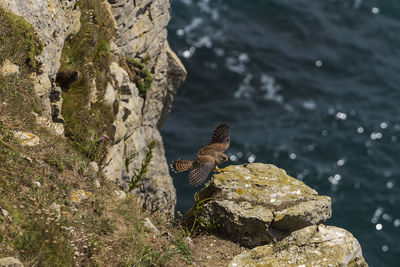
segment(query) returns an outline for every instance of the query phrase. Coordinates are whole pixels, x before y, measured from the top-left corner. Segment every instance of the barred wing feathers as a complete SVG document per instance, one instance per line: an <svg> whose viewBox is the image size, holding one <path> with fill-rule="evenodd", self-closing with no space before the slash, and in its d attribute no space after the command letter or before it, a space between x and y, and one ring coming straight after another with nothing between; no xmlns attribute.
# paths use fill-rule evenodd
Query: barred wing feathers
<svg viewBox="0 0 400 267"><path fill-rule="evenodd" d="M211 138L210 143L210 145L215 144L217 144L212 147L215 147L218 151L222 152L226 150L229 146L230 142L230 134L229 127L227 124L223 123L219 125L218 125L214 131Z"/></svg>

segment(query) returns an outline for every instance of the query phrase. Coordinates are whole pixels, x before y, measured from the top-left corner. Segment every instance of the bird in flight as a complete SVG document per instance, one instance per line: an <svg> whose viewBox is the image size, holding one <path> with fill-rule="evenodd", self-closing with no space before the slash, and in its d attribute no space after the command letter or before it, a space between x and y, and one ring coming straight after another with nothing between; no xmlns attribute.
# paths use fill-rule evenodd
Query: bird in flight
<svg viewBox="0 0 400 267"><path fill-rule="evenodd" d="M181 159L173 161L170 166L175 173L190 170L189 177L190 184L193 186L197 186L203 183L207 177L210 171L219 171L218 165L228 160L227 154L222 153L229 147L230 141L230 136L229 127L226 123L222 123L216 127L213 133L209 144L200 149L196 158L192 160L185 160Z"/></svg>

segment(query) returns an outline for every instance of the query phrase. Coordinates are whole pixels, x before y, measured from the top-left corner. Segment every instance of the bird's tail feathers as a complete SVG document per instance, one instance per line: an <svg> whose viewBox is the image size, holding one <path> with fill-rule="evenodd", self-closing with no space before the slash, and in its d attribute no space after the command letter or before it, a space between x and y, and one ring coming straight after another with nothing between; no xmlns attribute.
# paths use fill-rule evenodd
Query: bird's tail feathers
<svg viewBox="0 0 400 267"><path fill-rule="evenodd" d="M193 162L194 161L188 160L179 159L179 160L172 161L171 165L170 166L173 172L177 173L178 172L187 171L185 170L191 169Z"/></svg>

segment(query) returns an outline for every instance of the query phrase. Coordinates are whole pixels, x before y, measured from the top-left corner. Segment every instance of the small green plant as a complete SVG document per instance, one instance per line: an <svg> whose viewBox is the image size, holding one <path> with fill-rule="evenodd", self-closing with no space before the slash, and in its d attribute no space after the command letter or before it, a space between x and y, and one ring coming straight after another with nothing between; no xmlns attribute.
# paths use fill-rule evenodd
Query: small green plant
<svg viewBox="0 0 400 267"><path fill-rule="evenodd" d="M191 264L193 259L193 255L189 245L184 239L182 235L179 233L177 237L174 241L174 244L184 260L185 260L186 264Z"/></svg>
<svg viewBox="0 0 400 267"><path fill-rule="evenodd" d="M194 195L194 205L192 209L193 222L191 223L191 227L189 231L187 231L189 235L190 236L202 229L207 230L211 230L216 228L220 225L214 220L206 220L202 215L205 207L204 205L209 201L213 199L211 198L200 199L200 198L197 192Z"/></svg>
<svg viewBox="0 0 400 267"><path fill-rule="evenodd" d="M153 157L152 152L153 149L156 148L156 142L153 140L148 146L148 150L146 154L146 156L143 162L142 163L140 170L136 169L133 170L133 174L128 185L129 187L129 191L130 191L138 187L141 181L144 179L147 172L148 165L149 165L152 158ZM127 171L129 171L128 166L131 160L131 158L125 160L125 166Z"/></svg>
<svg viewBox="0 0 400 267"><path fill-rule="evenodd" d="M153 80L153 78L150 72L146 67L144 64L133 58L126 58L126 59L130 72L129 74L130 80L136 84L139 90L139 95L144 98L145 98L147 92L150 88ZM143 62L148 62L149 60L148 56L143 59Z"/></svg>
<svg viewBox="0 0 400 267"><path fill-rule="evenodd" d="M103 40L97 47L97 49L95 53L94 58L96 60L100 58L98 57L106 57L110 55L111 53L110 47L109 43L105 40Z"/></svg>
<svg viewBox="0 0 400 267"><path fill-rule="evenodd" d="M65 166L61 160L57 155L53 154L49 154L45 159L45 163L46 162L57 169L59 172L63 172L65 170Z"/></svg>

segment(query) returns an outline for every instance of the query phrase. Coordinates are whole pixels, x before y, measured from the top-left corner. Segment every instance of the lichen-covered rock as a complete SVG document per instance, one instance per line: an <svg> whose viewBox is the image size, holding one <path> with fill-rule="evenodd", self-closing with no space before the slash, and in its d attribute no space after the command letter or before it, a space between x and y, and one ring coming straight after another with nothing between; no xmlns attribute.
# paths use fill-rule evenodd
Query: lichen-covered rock
<svg viewBox="0 0 400 267"><path fill-rule="evenodd" d="M4 258L0 258L0 267L23 267L24 265L17 259L13 257L6 257Z"/></svg>
<svg viewBox="0 0 400 267"><path fill-rule="evenodd" d="M14 137L19 141L22 146L27 146L31 147L39 145L40 141L40 138L36 135L32 133L21 131L17 131L15 132L14 133Z"/></svg>
<svg viewBox="0 0 400 267"><path fill-rule="evenodd" d="M71 192L70 195L71 202L74 204L80 204L82 201L87 199L91 197L92 193L88 191L80 190L75 190Z"/></svg>
<svg viewBox="0 0 400 267"><path fill-rule="evenodd" d="M234 257L229 266L234 267L244 266L248 267L255 266L278 266L283 267L290 266L297 267L304 266L302 267L338 266L367 267L368 265L363 258L361 248L357 240L347 231L338 227L319 225L317 226L310 226L293 232L286 238L279 242L263 246L260 246L244 252Z"/></svg>
<svg viewBox="0 0 400 267"><path fill-rule="evenodd" d="M262 245L274 240L282 239L289 233L307 226L322 223L331 217L331 201L329 197L320 195L302 182L287 175L285 171L269 164L254 163L227 167L225 172L214 175L210 182L200 193L200 199L211 198L205 205L204 211L199 216L203 217L205 221L213 221L219 224L218 232L245 246L253 247L257 245ZM191 209L187 222L190 226L193 222L195 209Z"/></svg>

